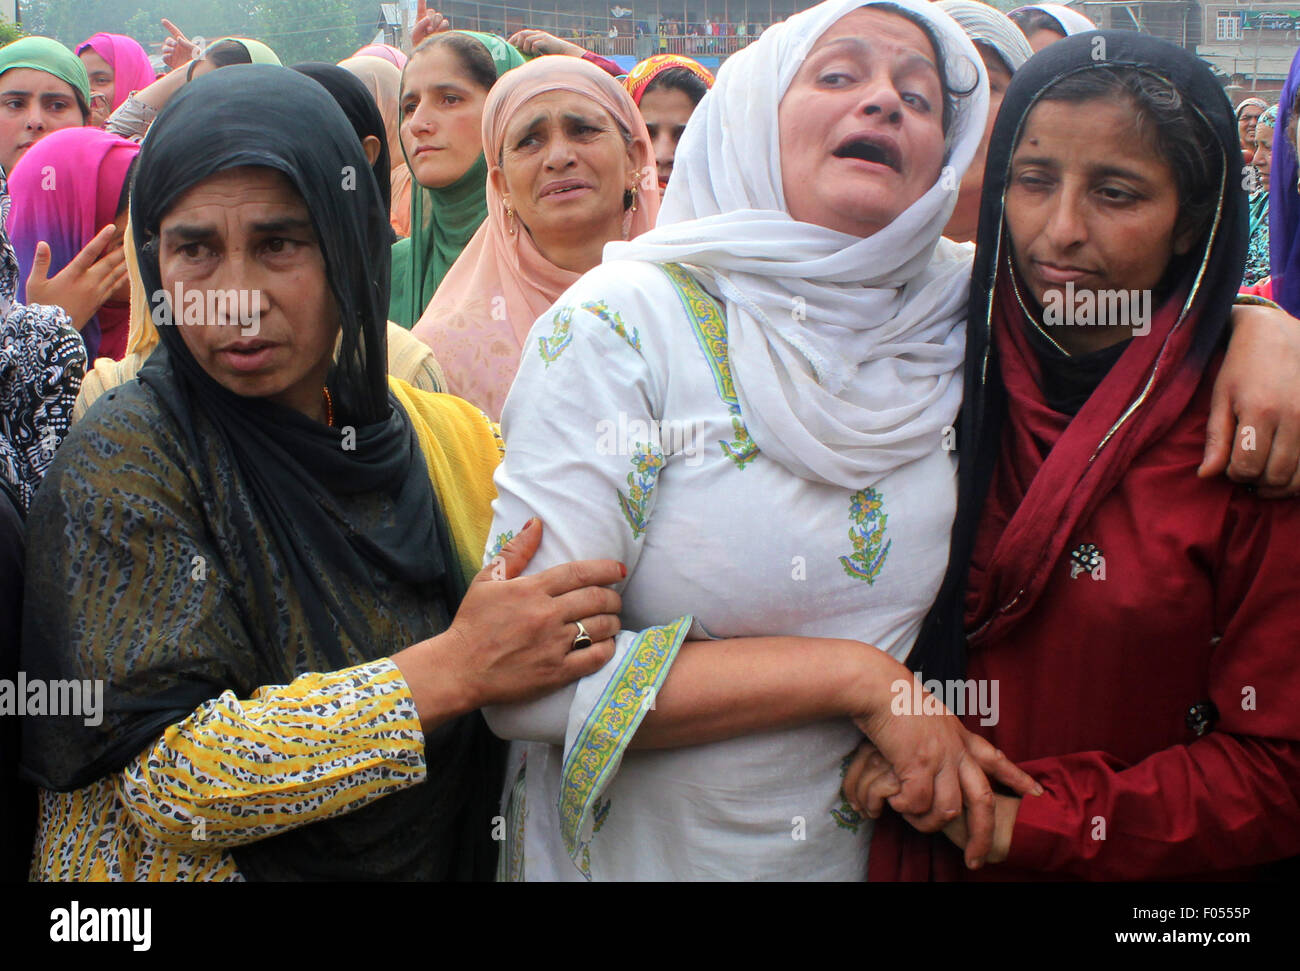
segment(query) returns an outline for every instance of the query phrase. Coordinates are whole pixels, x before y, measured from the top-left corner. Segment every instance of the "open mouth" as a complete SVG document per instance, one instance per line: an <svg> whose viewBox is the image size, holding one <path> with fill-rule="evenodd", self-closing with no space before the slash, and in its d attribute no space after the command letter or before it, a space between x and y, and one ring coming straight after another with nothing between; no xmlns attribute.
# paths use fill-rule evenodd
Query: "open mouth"
<svg viewBox="0 0 1300 971"><path fill-rule="evenodd" d="M895 142L886 136L862 133L850 136L835 149L833 153L836 158L855 159L888 167L897 172L901 172L901 160L898 148Z"/></svg>

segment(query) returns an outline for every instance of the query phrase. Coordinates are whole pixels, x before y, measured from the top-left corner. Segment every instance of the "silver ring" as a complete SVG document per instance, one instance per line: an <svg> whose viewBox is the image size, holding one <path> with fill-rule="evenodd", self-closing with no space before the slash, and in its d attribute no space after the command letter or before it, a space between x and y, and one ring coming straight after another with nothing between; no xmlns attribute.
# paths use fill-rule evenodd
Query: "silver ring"
<svg viewBox="0 0 1300 971"><path fill-rule="evenodd" d="M578 634L574 637L572 648L574 650L591 647L594 642L581 621L574 621L578 629Z"/></svg>

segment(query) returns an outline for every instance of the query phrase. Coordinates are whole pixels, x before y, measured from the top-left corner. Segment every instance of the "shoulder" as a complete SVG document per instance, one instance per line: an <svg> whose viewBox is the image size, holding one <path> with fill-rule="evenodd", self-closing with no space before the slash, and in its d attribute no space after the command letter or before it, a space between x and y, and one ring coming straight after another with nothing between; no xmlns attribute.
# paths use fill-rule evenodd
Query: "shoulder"
<svg viewBox="0 0 1300 971"><path fill-rule="evenodd" d="M399 325L390 321L387 325L388 369L390 375L399 379L418 390L434 393L446 390L445 376L431 347Z"/></svg>
<svg viewBox="0 0 1300 971"><path fill-rule="evenodd" d="M612 350L622 342L648 359L664 358L675 344L676 323L687 317L687 300L673 279L684 276L680 267L642 261L619 260L603 263L587 272L558 298L536 323L530 342L535 346L540 339L557 343L571 333L596 338L598 345L607 345Z"/></svg>

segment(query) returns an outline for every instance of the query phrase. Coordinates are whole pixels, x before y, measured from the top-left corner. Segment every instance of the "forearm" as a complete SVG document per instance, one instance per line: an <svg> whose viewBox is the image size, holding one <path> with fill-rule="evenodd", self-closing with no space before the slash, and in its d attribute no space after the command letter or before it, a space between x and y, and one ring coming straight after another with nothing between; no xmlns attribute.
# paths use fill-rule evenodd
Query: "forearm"
<svg viewBox="0 0 1300 971"><path fill-rule="evenodd" d="M145 836L153 842L192 851L240 845L288 829L352 811L382 796L425 779L424 745L409 689L391 662L383 661L325 674L304 675L288 685L262 688L250 699L237 699L231 691L203 705L186 719L168 728L158 742L116 776L119 797Z"/></svg>
<svg viewBox="0 0 1300 971"><path fill-rule="evenodd" d="M687 642L683 645L661 689L645 703L651 706L629 746L634 749L672 748L706 743L840 717L864 716L890 697L890 685L901 678L911 683L911 673L885 653L858 641L782 636Z"/></svg>
<svg viewBox="0 0 1300 971"><path fill-rule="evenodd" d="M176 68L146 87L135 95L136 99L143 104L160 112L180 88L184 86L188 78L188 72L191 64L187 63Z"/></svg>
<svg viewBox="0 0 1300 971"><path fill-rule="evenodd" d="M1165 879L1250 867L1300 853L1300 743L1215 733L1190 744L1163 750L1130 767L1105 753L1089 752L1025 763L1021 765L1044 785L1045 794L1021 801L1006 863L1010 866L1097 880Z"/></svg>

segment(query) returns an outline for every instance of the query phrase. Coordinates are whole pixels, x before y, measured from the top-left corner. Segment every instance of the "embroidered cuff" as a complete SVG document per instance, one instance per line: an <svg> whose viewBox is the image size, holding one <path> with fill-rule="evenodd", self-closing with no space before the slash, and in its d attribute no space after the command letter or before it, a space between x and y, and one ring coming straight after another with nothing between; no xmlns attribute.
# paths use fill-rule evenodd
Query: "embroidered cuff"
<svg viewBox="0 0 1300 971"><path fill-rule="evenodd" d="M601 673L611 672L603 682L599 674L580 681L569 721L561 779L559 813L566 851L585 876L590 879L588 845L591 839L597 802L616 773L624 753L641 721L650 708L694 619L688 614L669 624L645 629L638 634L620 633L615 658Z"/></svg>

